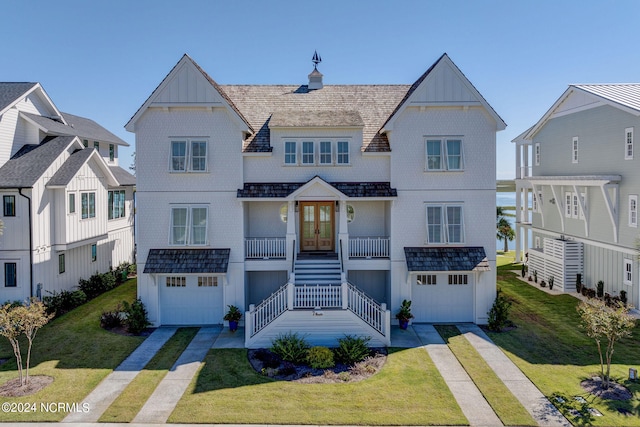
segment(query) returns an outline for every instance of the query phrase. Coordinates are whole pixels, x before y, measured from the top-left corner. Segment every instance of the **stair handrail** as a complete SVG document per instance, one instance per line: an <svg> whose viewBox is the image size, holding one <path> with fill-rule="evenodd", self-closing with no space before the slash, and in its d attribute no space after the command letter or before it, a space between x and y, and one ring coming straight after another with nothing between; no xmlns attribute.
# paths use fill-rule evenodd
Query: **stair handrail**
<svg viewBox="0 0 640 427"><path fill-rule="evenodd" d="M341 269L341 273L344 273L343 257L342 240L343 239L339 239L339 257Z"/></svg>
<svg viewBox="0 0 640 427"><path fill-rule="evenodd" d="M293 239L292 252L292 258L291 273L294 273L295 269L296 253L295 246L296 248L296 243L295 239Z"/></svg>
<svg viewBox="0 0 640 427"><path fill-rule="evenodd" d="M385 325L385 311L383 306L350 282L346 282L348 291L348 309L370 326L382 334L386 336Z"/></svg>
<svg viewBox="0 0 640 427"><path fill-rule="evenodd" d="M252 317L251 322L252 329L249 336L253 336L263 329L288 309L287 300L287 290L289 283L287 282L255 307L250 313Z"/></svg>

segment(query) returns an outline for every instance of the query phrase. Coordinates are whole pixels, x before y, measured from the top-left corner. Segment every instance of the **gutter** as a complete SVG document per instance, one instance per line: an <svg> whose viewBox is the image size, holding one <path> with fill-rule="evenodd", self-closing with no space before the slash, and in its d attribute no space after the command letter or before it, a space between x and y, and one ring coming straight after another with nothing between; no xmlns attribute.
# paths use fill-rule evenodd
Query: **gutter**
<svg viewBox="0 0 640 427"><path fill-rule="evenodd" d="M32 220L32 202L31 198L22 193L23 188L18 188L18 193L23 197L27 199L28 203L28 210L29 232L29 252L30 274L30 299L33 298L33 232L32 227L33 229Z"/></svg>

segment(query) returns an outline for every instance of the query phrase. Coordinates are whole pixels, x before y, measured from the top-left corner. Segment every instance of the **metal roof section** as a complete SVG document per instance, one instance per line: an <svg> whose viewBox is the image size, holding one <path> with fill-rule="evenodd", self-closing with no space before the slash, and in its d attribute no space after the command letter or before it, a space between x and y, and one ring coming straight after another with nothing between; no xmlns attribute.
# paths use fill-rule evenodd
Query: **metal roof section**
<svg viewBox="0 0 640 427"><path fill-rule="evenodd" d="M588 84L570 85L573 87L595 95L610 101L621 106L636 110L636 115L640 115L640 83L623 83L621 84Z"/></svg>
<svg viewBox="0 0 640 427"><path fill-rule="evenodd" d="M490 266L483 247L404 247L405 255L408 271L413 272L448 271L490 271Z"/></svg>
<svg viewBox="0 0 640 427"><path fill-rule="evenodd" d="M221 249L150 249L147 258L144 270L144 274L182 274L205 273L226 273L228 267L230 248L223 248Z"/></svg>

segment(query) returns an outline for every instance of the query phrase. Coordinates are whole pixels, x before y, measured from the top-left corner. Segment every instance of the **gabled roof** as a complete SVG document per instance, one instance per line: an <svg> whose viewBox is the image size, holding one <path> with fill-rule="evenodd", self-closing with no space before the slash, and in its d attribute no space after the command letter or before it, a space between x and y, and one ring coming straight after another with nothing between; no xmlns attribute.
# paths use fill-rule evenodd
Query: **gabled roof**
<svg viewBox="0 0 640 427"><path fill-rule="evenodd" d="M593 102L588 105L582 105L573 107L573 111L580 111L581 108L588 107L594 107L602 105L609 105L636 116L640 116L640 83L623 83L619 84L578 84L570 85L535 125L512 141L517 142L523 140L531 140L535 135L573 95L580 94L586 95Z"/></svg>
<svg viewBox="0 0 640 427"><path fill-rule="evenodd" d="M146 261L144 271L145 274L163 273L167 274L178 273L182 274L199 273L226 273L228 266L230 249L224 248L222 249L150 249Z"/></svg>
<svg viewBox="0 0 640 427"><path fill-rule="evenodd" d="M75 136L59 136L55 137L48 137L38 145L27 145L22 148L8 161L0 168L0 188L28 188L33 186L36 182L59 156L74 143L78 145L78 148L82 147L80 141Z"/></svg>
<svg viewBox="0 0 640 427"><path fill-rule="evenodd" d="M47 183L47 187L64 187L70 183L71 181L85 164L93 158L98 166L102 170L105 175L108 185L117 187L118 183L111 171L99 154L94 148L85 148L83 149L79 149L72 153L69 157L54 174Z"/></svg>
<svg viewBox="0 0 640 427"><path fill-rule="evenodd" d="M127 171L122 168L118 166L108 166L117 181L119 186L135 186L136 182L136 177Z"/></svg>
<svg viewBox="0 0 640 427"><path fill-rule="evenodd" d="M409 271L425 272L430 271L488 271L490 267L483 247L404 247L407 266Z"/></svg>
<svg viewBox="0 0 640 427"><path fill-rule="evenodd" d="M144 112L153 102L157 96L184 64L189 64L195 68L211 85L215 91L217 91L224 100L229 108L247 125L249 132L253 133L254 130L238 108L234 105L233 101L229 98L225 92L197 63L185 53L183 56L156 88L131 118L125 126L128 131L133 131L133 126L137 120L141 117Z"/></svg>
<svg viewBox="0 0 640 427"><path fill-rule="evenodd" d="M0 114L2 114L7 107L11 105L37 85L37 83L21 82L0 82Z"/></svg>
<svg viewBox="0 0 640 427"><path fill-rule="evenodd" d="M21 112L21 117L37 126L45 133L55 135L74 135L84 139L97 140L124 146L129 146L129 144L92 120L90 119L66 113L61 113L67 123L65 124L50 118L31 113Z"/></svg>

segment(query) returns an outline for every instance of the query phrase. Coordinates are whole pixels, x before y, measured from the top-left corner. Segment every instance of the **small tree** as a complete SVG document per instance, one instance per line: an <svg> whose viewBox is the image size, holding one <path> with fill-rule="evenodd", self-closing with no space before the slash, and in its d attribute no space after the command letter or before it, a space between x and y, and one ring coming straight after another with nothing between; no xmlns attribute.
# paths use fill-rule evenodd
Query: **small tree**
<svg viewBox="0 0 640 427"><path fill-rule="evenodd" d="M577 308L581 318L582 325L585 329L588 336L595 340L600 358L600 362L602 379L602 389L608 389L610 382L610 367L615 343L620 339L626 337L631 336L631 331L635 325L635 320L629 313L630 308L618 303L616 308L607 307L605 303L600 300L593 299L588 301L583 301ZM603 356L603 349L600 342L606 340L606 349ZM605 362L606 364L606 374L605 371Z"/></svg>
<svg viewBox="0 0 640 427"><path fill-rule="evenodd" d="M46 324L53 318L54 314L47 314L46 308L44 304L33 297L28 306L24 307L22 326L22 332L26 337L28 344L28 348L26 362L26 375L24 384L28 384L29 380L29 372L32 344L38 330Z"/></svg>
<svg viewBox="0 0 640 427"><path fill-rule="evenodd" d="M20 336L22 329L22 320L24 316L25 307L23 306L14 307L10 304L6 304L0 308L0 335L8 339L13 349L14 355L16 359L20 382L21 385L23 382L22 359L18 337Z"/></svg>
<svg viewBox="0 0 640 427"><path fill-rule="evenodd" d="M488 328L493 331L499 332L505 327L511 324L509 320L509 313L512 303L507 297L503 295L501 289L498 287L496 298L492 307L488 314Z"/></svg>

